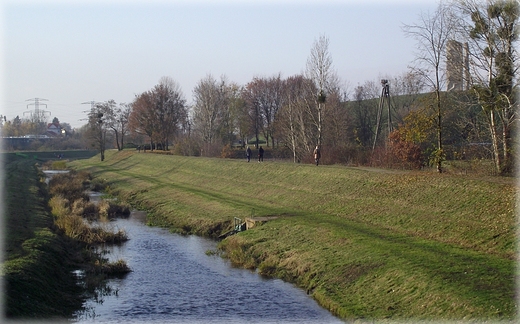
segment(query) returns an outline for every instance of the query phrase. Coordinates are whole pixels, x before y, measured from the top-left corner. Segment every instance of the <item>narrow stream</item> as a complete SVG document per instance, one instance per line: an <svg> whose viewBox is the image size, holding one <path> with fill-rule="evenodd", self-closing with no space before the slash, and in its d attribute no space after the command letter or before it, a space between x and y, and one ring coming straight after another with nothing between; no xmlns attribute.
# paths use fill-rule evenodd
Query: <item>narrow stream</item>
<svg viewBox="0 0 520 324"><path fill-rule="evenodd" d="M344 323L321 307L301 289L277 279L266 279L254 272L231 267L227 261L218 256L207 255L206 251L216 249L216 242L211 240L195 236L184 236L173 234L164 229L146 226L143 222L144 213L134 211L129 219L120 219L112 223L115 227L126 231L131 240L120 246L111 248L110 259L124 259L133 271L121 279L110 279L109 284L118 294L102 298L102 302L88 301L86 305L87 311L77 315L73 322L80 323Z"/></svg>

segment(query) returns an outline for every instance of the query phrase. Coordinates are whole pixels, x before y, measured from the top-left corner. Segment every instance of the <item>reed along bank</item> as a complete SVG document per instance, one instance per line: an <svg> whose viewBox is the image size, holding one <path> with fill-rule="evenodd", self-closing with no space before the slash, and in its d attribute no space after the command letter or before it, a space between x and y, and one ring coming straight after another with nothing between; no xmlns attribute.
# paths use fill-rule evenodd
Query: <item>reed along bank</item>
<svg viewBox="0 0 520 324"><path fill-rule="evenodd" d="M280 278L298 285L332 313L343 319L380 320L462 320L513 321L518 318L515 280L517 239L515 211L516 184L513 178L491 177L385 170L338 166L319 166L268 161L261 163L226 159L178 156L126 151L109 151L102 163L98 157L69 163L74 169L91 171L93 176L108 183L107 193L118 196L138 208L148 211L147 224L169 228L175 232L216 237L233 228L233 218L274 216L270 221L224 239L219 246L235 265L258 270L261 274Z"/></svg>

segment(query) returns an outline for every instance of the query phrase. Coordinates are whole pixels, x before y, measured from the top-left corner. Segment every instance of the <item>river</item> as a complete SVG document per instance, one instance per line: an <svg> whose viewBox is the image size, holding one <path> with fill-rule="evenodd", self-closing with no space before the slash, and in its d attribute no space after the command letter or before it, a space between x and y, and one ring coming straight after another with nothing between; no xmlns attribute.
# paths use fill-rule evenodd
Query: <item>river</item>
<svg viewBox="0 0 520 324"><path fill-rule="evenodd" d="M74 323L336 323L344 323L321 307L301 289L277 279L266 279L252 271L232 267L229 262L219 256L205 254L216 249L216 241L194 236L183 236L171 233L165 229L147 226L143 223L144 213L135 212L127 219L119 219L111 223L116 228L125 230L131 240L122 245L110 248L109 258L113 260L124 259L133 271L121 279L110 279L108 285L118 293L103 297L101 303L90 299L85 305L87 311L76 314Z"/></svg>

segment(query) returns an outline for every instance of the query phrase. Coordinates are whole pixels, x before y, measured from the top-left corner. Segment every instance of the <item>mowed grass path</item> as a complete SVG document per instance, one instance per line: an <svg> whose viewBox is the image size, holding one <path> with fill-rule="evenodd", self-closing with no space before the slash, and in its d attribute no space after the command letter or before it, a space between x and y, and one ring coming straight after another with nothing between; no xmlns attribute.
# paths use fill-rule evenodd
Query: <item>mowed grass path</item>
<svg viewBox="0 0 520 324"><path fill-rule="evenodd" d="M395 319L514 319L517 311L515 300L515 257L516 253L515 186L512 179L496 178L476 178L420 172L391 172L382 170L267 162L262 163L233 160L170 156L123 151L109 152L104 163L94 159L73 162L72 167L91 170L95 176L107 179L111 192L150 212L148 223L172 228L189 233L217 236L231 227L233 217L281 216L261 226L228 238L221 244L231 261L246 267L257 268L263 273L294 282L305 289L325 307L342 318Z"/></svg>

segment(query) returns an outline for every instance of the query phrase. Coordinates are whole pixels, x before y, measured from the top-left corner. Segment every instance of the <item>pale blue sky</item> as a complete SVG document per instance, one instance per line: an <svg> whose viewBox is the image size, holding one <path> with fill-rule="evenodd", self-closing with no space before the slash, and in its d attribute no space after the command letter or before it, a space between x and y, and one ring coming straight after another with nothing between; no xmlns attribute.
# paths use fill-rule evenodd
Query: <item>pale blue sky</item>
<svg viewBox="0 0 520 324"><path fill-rule="evenodd" d="M102 101L113 99L117 102L131 102L136 95L152 88L162 76L170 76L179 83L188 102L191 103L192 91L199 80L211 73L216 79L225 74L229 80L244 85L256 76L271 76L279 73L286 77L303 72L314 40L323 34L330 39L329 51L332 56L334 68L346 87L351 89L368 80L378 81L382 76L396 76L405 72L413 59L415 41L404 36L401 25L417 23L420 12L434 11L437 5L435 0L414 1L370 0L361 1L345 0L298 1L294 0L262 1L173 1L46 1L4 0L2 4L2 63L3 89L1 99L1 113L10 120L34 108L27 99L43 98L52 116L77 128L86 122L81 120L91 106L80 104L91 100Z"/></svg>

